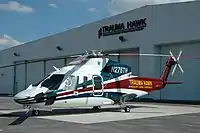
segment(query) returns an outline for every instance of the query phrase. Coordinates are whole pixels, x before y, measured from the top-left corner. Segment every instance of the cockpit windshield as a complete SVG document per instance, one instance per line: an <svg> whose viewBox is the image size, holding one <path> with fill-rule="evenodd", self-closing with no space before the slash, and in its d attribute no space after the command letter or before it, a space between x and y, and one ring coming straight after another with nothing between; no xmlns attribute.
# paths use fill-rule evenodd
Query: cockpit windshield
<svg viewBox="0 0 200 133"><path fill-rule="evenodd" d="M48 75L37 83L32 85L35 86L39 86L37 85L41 84L41 87L45 87L49 89L50 90L64 89L65 90L75 90L77 86L79 80L79 76L70 75L69 77L69 75L61 74L48 74Z"/></svg>
<svg viewBox="0 0 200 133"><path fill-rule="evenodd" d="M49 74L43 78L43 79L36 83L31 86L37 86L42 82L48 77L52 74L51 73Z"/></svg>
<svg viewBox="0 0 200 133"><path fill-rule="evenodd" d="M63 79L65 75L63 74L54 74L48 78L43 82L42 82L41 86L44 87L48 88L50 90L54 90L58 89L63 80Z"/></svg>

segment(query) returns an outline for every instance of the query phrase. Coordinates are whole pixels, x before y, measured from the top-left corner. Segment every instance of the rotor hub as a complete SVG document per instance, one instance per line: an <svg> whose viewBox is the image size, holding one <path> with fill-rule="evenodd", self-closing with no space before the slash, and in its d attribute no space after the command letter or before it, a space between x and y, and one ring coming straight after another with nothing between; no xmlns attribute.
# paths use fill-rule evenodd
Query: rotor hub
<svg viewBox="0 0 200 133"><path fill-rule="evenodd" d="M101 50L93 50L89 51L86 51L83 55L84 57L84 55L91 58L94 57L92 58L98 57L102 57L103 55Z"/></svg>

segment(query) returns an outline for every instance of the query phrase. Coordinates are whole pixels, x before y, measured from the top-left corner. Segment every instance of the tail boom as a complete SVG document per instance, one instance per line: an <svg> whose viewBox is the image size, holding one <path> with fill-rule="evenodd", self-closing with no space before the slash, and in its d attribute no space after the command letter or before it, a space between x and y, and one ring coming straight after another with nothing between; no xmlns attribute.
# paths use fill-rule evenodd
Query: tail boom
<svg viewBox="0 0 200 133"><path fill-rule="evenodd" d="M165 69L164 69L162 74L161 74L160 78L141 77L134 77L129 79L129 84L128 84L130 89L143 90L141 91L150 92L157 90L162 89L168 84L182 84L182 82L174 82L168 81L169 74L173 66L177 64L177 63L173 57L169 57L169 58L166 63Z"/></svg>

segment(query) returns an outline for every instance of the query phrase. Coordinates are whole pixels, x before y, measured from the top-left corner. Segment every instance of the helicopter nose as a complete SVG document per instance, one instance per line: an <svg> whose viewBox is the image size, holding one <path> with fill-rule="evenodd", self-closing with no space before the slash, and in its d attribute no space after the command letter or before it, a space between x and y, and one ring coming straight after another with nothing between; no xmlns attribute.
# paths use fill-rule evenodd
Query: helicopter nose
<svg viewBox="0 0 200 133"><path fill-rule="evenodd" d="M23 98L22 93L17 93L14 97L14 99L23 99L24 97Z"/></svg>
<svg viewBox="0 0 200 133"><path fill-rule="evenodd" d="M26 102L29 98L30 97L24 94L26 93L22 92L17 93L14 97L14 101L17 103L22 104Z"/></svg>

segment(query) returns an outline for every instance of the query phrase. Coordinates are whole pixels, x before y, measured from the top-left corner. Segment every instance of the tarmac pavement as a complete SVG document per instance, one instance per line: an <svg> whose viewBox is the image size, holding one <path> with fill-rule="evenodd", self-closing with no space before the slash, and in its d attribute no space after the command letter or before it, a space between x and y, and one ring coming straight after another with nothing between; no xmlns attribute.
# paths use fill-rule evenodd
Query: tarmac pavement
<svg viewBox="0 0 200 133"><path fill-rule="evenodd" d="M189 105L160 104L148 103L135 103L131 104L132 106L131 112L127 113L123 112L116 106L106 106L102 108L99 112L95 112L90 109L78 109L56 110L52 112L48 112L42 111L40 116L32 116L28 117L24 115L24 111L20 109L20 106L14 103L11 98L0 97L0 133L34 133L38 132L45 133L80 133L78 132L87 133L94 132L98 133L102 132L127 133L173 133L200 133L200 106L196 105L195 106Z"/></svg>

